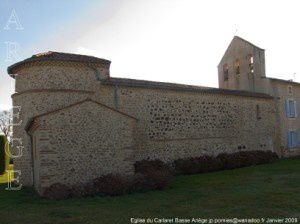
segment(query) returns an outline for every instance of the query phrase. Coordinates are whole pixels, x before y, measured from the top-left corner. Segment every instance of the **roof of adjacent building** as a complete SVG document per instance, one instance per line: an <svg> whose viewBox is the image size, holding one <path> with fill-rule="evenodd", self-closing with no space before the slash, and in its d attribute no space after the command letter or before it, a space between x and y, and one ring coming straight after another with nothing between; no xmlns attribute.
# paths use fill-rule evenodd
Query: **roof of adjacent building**
<svg viewBox="0 0 300 224"><path fill-rule="evenodd" d="M8 74L14 74L17 68L27 64L36 62L57 61L80 62L87 63L95 63L108 64L112 63L108 60L99 58L92 56L83 55L67 53L49 51L48 52L36 54L31 57L24 60L16 63L8 67L7 72L8 70Z"/></svg>
<svg viewBox="0 0 300 224"><path fill-rule="evenodd" d="M300 85L300 83L299 82L295 82L292 80L287 80L275 78L273 78L265 77L273 81L283 82L289 84L291 84Z"/></svg>
<svg viewBox="0 0 300 224"><path fill-rule="evenodd" d="M190 85L179 84L163 82L150 81L142 80L131 79L121 78L109 78L101 81L102 84L109 85L125 86L130 87L148 88L153 89L163 89L168 90L183 91L200 92L204 93L221 94L230 95L243 96L250 97L269 98L273 98L273 97L267 94L244 91L238 90L233 90L214 88L198 86Z"/></svg>

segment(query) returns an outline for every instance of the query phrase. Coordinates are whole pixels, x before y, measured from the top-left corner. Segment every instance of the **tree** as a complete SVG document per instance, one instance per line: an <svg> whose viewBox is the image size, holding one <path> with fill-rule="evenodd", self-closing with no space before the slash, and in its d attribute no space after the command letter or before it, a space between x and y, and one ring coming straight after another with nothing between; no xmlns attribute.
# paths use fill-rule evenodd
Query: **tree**
<svg viewBox="0 0 300 224"><path fill-rule="evenodd" d="M6 156L8 156L6 150L9 150L9 146L12 135L12 128L13 124L12 119L12 114L13 110L9 110L11 111L0 111L0 148L0 174L2 170L3 172L3 162L5 165ZM12 160L9 162L12 163ZM4 164L4 168L5 170L5 166Z"/></svg>
<svg viewBox="0 0 300 224"><path fill-rule="evenodd" d="M11 111L0 111L0 133L2 133L6 138L9 142L11 135L12 137L12 126Z"/></svg>
<svg viewBox="0 0 300 224"><path fill-rule="evenodd" d="M5 148L6 140L5 136L1 136L0 134L0 175L1 175L5 172L6 164L6 155Z"/></svg>

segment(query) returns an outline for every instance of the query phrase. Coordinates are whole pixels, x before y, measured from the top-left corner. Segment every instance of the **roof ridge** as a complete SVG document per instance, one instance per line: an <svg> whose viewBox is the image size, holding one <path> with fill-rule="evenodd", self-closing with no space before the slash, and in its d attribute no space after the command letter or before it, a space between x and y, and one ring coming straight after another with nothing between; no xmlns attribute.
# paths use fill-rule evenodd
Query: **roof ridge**
<svg viewBox="0 0 300 224"><path fill-rule="evenodd" d="M258 46L243 38L239 36L235 35L233 39L236 38L237 38L253 46L262 50L266 50L260 47L258 47Z"/></svg>

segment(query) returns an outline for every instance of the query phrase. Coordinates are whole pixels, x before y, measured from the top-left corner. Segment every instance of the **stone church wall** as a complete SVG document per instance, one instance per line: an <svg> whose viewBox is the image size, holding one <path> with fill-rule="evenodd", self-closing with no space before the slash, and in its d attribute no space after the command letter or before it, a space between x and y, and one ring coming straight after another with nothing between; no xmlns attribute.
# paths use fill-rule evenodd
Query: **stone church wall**
<svg viewBox="0 0 300 224"><path fill-rule="evenodd" d="M118 173L122 175L133 175L134 171L133 164L134 137L133 135L136 119L127 116L90 100L86 100L64 109L46 114L39 117L34 120L34 126L31 134L33 139L34 176L35 186L41 193L44 188L56 183L62 183L70 186L78 184L83 184L90 181L102 175L113 173Z"/></svg>
<svg viewBox="0 0 300 224"><path fill-rule="evenodd" d="M148 159L161 159L167 161L171 161L178 158L192 157L206 154L215 155L225 152L235 152L241 150L273 150L274 144L276 140L276 133L274 128L275 122L275 103L273 99L227 95L221 94L211 94L199 92L175 91L161 89L141 88L118 86L116 95L115 87L106 87L99 94L95 93L95 98L111 106L115 106L120 110L139 119L136 134L137 147L135 155L135 160Z"/></svg>
<svg viewBox="0 0 300 224"><path fill-rule="evenodd" d="M269 97L254 97L239 95L237 91L235 95L223 94L218 92L174 90L147 87L143 88L118 85L108 85L101 81L101 66L96 69L74 63L60 64L51 63L48 65L30 66L20 70L16 79L16 93L12 96L14 106L21 106L20 118L17 120L22 120L21 126L14 127L14 137L22 139L24 148L22 158L15 160L15 169L21 171L20 183L29 186L33 184L33 165L34 156L32 140L26 129L32 118L42 114L66 107L75 103L89 98L127 114L137 119L135 127L131 129L125 129L132 124L125 124L119 128L118 114L102 112L95 108L89 108L99 112L98 116L92 116L94 122L90 124L92 132L99 133L93 136L100 141L104 137L109 142L114 142L120 146L125 142L115 139L114 133L121 133L124 139L130 139L127 135L132 135L132 156L130 162L123 160L129 157L121 153L115 155L120 164L108 164L108 160L102 161L103 155L98 153L99 164L104 164L114 170L122 170L122 167L133 166L135 161L143 159L159 159L169 162L178 158L192 157L206 154L215 155L225 152L233 152L241 150L273 150L276 143L275 101ZM75 160L82 147L68 147L68 141L59 140L61 135L67 135L81 132L85 136L84 129L80 126L75 126L63 133L63 127L55 126L54 122L58 122L63 118L53 116L48 122L52 128L45 133L51 137L50 143L42 142L54 147L64 161ZM76 163L79 170L90 164L99 168L94 157L95 153L86 151L82 158L82 163ZM69 169L62 164L59 169L51 168L40 171L50 175L67 176ZM87 145L94 150L103 146L96 140L92 145ZM79 182L73 178L64 182L71 184ZM49 184L49 179L45 178L38 183ZM78 176L86 180L84 174L77 172ZM40 138L42 132L37 132L36 138ZM96 122L106 121L105 125ZM88 110L85 116L89 116Z"/></svg>
<svg viewBox="0 0 300 224"><path fill-rule="evenodd" d="M16 77L16 93L12 95L13 106L20 106L19 118L14 117L14 123L20 123L20 126L13 126L14 138L21 139L22 142L15 142L15 147L12 147L12 151L16 154L18 153L18 146L23 147L21 158L14 159L14 164L15 170L21 170L20 183L28 187L33 184L32 160L32 145L30 137L25 129L32 118L40 114L59 109L90 97L93 92L93 85L96 79L93 70L74 63L65 63L65 66L51 63L47 65L35 66L26 67L19 71ZM85 78L83 79L83 74Z"/></svg>

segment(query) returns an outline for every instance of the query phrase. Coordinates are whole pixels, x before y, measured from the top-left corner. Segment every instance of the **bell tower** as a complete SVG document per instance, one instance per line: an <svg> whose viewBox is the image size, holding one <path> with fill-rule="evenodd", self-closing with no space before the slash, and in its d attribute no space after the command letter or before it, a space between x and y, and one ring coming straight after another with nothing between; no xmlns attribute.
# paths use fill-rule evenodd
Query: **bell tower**
<svg viewBox="0 0 300 224"><path fill-rule="evenodd" d="M229 45L227 49L218 66L218 70L219 88L226 89L238 90L254 92L268 93L267 85L267 81L265 71L265 50L256 46L253 44L237 36L235 36Z"/></svg>

